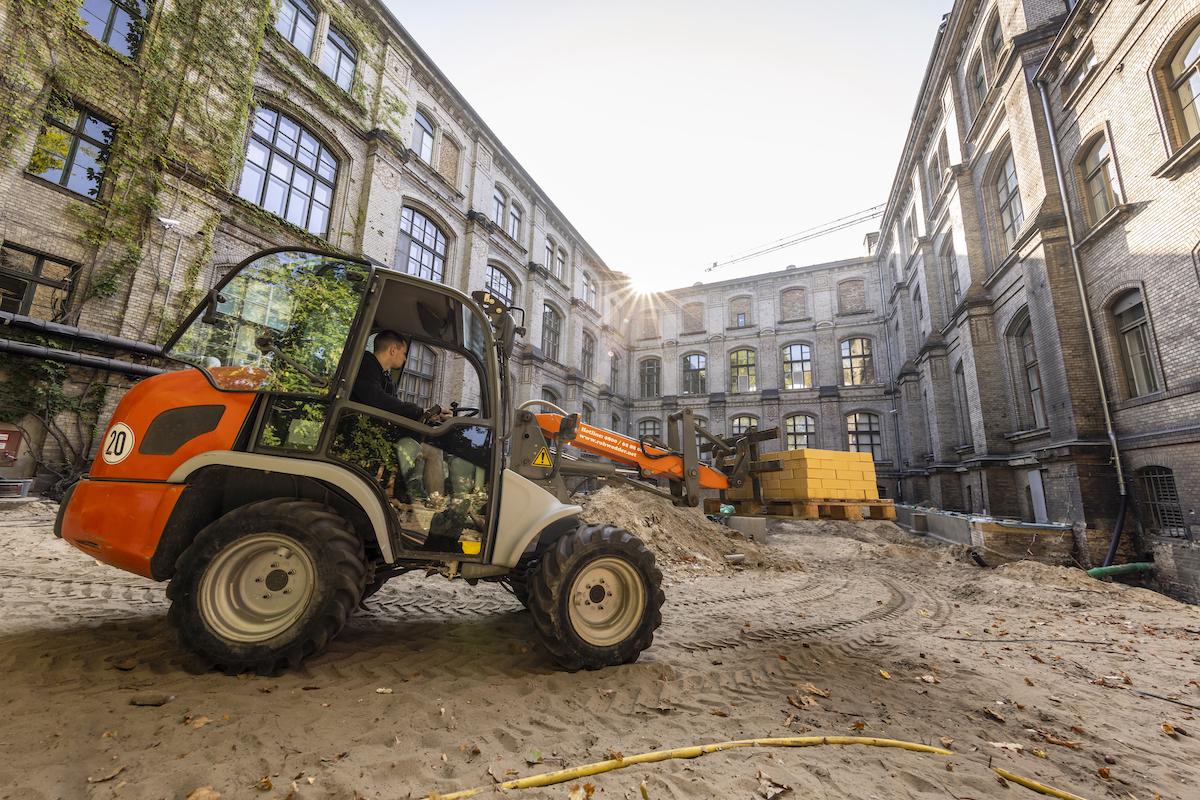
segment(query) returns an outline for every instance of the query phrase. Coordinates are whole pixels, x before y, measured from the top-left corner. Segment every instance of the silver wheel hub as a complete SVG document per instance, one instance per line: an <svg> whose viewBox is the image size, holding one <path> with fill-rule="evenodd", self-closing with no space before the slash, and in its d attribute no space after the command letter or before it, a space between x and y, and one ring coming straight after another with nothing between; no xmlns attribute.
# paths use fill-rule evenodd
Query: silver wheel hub
<svg viewBox="0 0 1200 800"><path fill-rule="evenodd" d="M638 570L625 559L608 556L591 561L583 567L572 582L568 598L568 614L573 630L584 641L594 646L611 646L621 643L636 631L641 621L647 602L645 585Z"/></svg>
<svg viewBox="0 0 1200 800"><path fill-rule="evenodd" d="M280 533L259 533L246 536L228 545L213 558L201 578L198 589L199 611L204 622L216 635L228 641L250 643L265 641L284 632L300 619L312 600L316 579L316 566L305 549L291 537Z"/></svg>

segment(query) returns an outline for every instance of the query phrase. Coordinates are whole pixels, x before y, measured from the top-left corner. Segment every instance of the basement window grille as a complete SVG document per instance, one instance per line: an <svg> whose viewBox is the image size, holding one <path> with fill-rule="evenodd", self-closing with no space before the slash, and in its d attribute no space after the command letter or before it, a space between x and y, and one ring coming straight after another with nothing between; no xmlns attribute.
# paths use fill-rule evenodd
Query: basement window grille
<svg viewBox="0 0 1200 800"><path fill-rule="evenodd" d="M1138 480L1141 489L1145 523L1152 533L1163 536L1179 538L1191 538L1181 505L1178 491L1172 469L1152 465L1139 471Z"/></svg>

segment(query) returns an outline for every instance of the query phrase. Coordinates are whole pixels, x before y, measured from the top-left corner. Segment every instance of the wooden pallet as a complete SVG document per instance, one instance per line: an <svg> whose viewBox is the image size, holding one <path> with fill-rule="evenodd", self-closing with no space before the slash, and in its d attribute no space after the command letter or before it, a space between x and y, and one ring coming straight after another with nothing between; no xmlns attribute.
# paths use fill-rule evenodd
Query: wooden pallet
<svg viewBox="0 0 1200 800"><path fill-rule="evenodd" d="M798 519L828 519L858 521L868 518L874 520L895 520L896 514L893 501L889 499L872 500L807 499L794 501L769 500L759 503L752 500L734 500L724 501L724 505L733 505L735 515ZM704 504L705 513L720 513L721 499L705 499Z"/></svg>

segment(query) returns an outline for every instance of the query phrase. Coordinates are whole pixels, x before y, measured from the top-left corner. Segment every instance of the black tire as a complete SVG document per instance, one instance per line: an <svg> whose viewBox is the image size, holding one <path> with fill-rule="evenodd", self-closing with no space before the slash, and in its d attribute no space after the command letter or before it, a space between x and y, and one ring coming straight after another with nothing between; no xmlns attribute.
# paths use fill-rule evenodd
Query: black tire
<svg viewBox="0 0 1200 800"><path fill-rule="evenodd" d="M171 603L168 618L184 646L202 658L206 665L233 674L251 671L266 675L297 666L303 659L320 652L339 633L364 593L366 578L364 544L345 519L330 508L314 501L279 498L254 503L232 510L204 528L176 561L175 574L166 591ZM215 558L232 545L271 535L283 537L301 548L311 571L304 604L292 604L298 617L281 631L262 641L239 641L220 634L210 625L201 609L202 579Z"/></svg>
<svg viewBox="0 0 1200 800"><path fill-rule="evenodd" d="M528 604L538 636L557 663L568 670L593 669L634 662L652 643L654 632L661 624L661 608L666 598L661 586L662 574L655 564L654 556L640 540L625 530L609 525L594 525L584 523L573 532L562 537L548 550L541 555L537 567L530 575ZM596 568L598 561L616 562L640 585L644 600L629 626L629 633L613 643L599 644L586 640L571 618L572 588L577 578L587 570Z"/></svg>

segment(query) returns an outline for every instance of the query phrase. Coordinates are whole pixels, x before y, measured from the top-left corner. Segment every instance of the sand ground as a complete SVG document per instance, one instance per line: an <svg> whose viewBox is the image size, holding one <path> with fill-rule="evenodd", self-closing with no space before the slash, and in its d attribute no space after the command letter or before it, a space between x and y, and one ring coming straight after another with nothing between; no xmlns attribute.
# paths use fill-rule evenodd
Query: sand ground
<svg viewBox="0 0 1200 800"><path fill-rule="evenodd" d="M514 793L519 798L947 798L1038 797L1020 786L1002 784L988 768L992 764L1089 798L1200 798L1200 611L1148 592L1089 580L1082 572L1024 564L984 571L946 548L927 546L886 524L775 523L759 567L734 569L663 550L668 583L663 625L653 647L634 665L573 675L555 670L534 641L528 615L503 589L404 576L392 582L356 616L330 650L297 672L273 678L191 674L166 625L163 587L102 566L51 537L52 505L0 510L0 798L182 798L207 785L210 798L413 798L654 749L741 738L815 734L859 734L949 745L952 757L867 748L748 749L625 769L571 784Z"/></svg>

